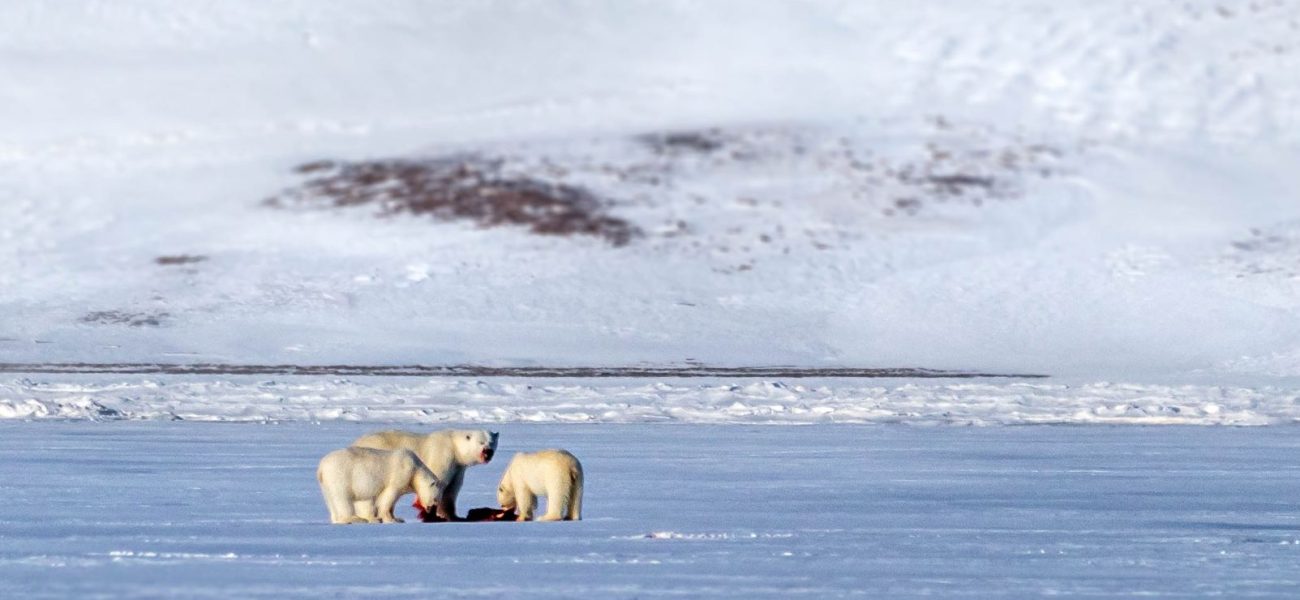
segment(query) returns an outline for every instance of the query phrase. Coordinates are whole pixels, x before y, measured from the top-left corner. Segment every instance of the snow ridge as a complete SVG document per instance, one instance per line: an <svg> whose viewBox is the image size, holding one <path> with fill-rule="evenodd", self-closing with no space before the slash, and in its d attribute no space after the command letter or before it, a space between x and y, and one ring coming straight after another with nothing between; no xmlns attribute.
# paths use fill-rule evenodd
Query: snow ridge
<svg viewBox="0 0 1300 600"><path fill-rule="evenodd" d="M1098 382L1077 385L1023 381L988 383L920 383L892 380L884 384L853 382L798 384L773 381L687 383L678 381L559 382L536 385L497 381L444 379L383 381L285 379L258 381L201 380L160 378L72 383L19 379L0 382L0 419L144 419L253 422L282 421L335 421L427 424L533 422L582 423L749 423L753 424L894 423L925 425L1099 424L1270 425L1300 423L1300 392L1280 388L1134 384Z"/></svg>

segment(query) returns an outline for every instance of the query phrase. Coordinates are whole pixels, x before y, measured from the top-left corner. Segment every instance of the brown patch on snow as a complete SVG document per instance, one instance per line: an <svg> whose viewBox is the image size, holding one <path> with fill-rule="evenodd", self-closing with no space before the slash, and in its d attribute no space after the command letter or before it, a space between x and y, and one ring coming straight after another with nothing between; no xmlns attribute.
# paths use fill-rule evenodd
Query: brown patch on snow
<svg viewBox="0 0 1300 600"><path fill-rule="evenodd" d="M337 207L374 206L381 218L404 214L431 216L446 221L469 221L484 227L507 225L526 226L534 234L562 236L596 236L615 246L623 246L642 234L638 228L626 221L607 214L605 202L584 188L551 182L529 176L504 172L502 160L469 155L431 159L394 159L347 162L315 161L298 166L295 171L309 178L301 184L267 200L268 205L276 207Z"/></svg>

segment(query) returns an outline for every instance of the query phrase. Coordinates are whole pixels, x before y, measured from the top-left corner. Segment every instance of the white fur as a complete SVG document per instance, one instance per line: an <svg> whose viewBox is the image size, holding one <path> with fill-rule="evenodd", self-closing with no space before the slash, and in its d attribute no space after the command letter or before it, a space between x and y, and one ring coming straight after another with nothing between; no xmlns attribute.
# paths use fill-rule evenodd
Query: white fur
<svg viewBox="0 0 1300 600"><path fill-rule="evenodd" d="M550 449L531 453L517 453L512 459L501 480L498 490L498 500L503 509L516 509L519 521L531 520L537 496L547 497L547 511L539 521L580 520L584 478L581 464L572 454L564 450Z"/></svg>
<svg viewBox="0 0 1300 600"><path fill-rule="evenodd" d="M456 520L456 501L462 485L466 468L488 462L496 449L498 434L484 430L443 430L425 434L394 430L387 430L368 434L354 441L352 446L388 450L403 449L413 451L439 479L446 482L446 488L437 507L436 515L449 520Z"/></svg>
<svg viewBox="0 0 1300 600"><path fill-rule="evenodd" d="M415 453L405 450L390 451L365 448L347 448L334 451L322 458L316 474L333 524L377 522L389 523L402 521L393 515L395 503L403 495L414 492L423 506L431 506L436 504L445 486L445 481L435 476L420 460Z"/></svg>

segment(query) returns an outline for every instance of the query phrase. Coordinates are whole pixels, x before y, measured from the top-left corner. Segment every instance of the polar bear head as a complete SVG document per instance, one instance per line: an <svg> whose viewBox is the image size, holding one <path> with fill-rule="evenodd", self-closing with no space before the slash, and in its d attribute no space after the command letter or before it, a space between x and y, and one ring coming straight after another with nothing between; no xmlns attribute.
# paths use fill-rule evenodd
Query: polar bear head
<svg viewBox="0 0 1300 600"><path fill-rule="evenodd" d="M489 463L495 453L499 434L485 430L461 430L452 432L452 439L455 450L457 462L463 465L475 465Z"/></svg>
<svg viewBox="0 0 1300 600"><path fill-rule="evenodd" d="M417 497L414 506L423 511L432 511L433 508L441 503L447 482L439 478L422 463L418 463L412 478L412 487Z"/></svg>
<svg viewBox="0 0 1300 600"><path fill-rule="evenodd" d="M508 511L516 509L517 502L512 483L508 477L504 477L499 485L497 492L498 503L502 509Z"/></svg>

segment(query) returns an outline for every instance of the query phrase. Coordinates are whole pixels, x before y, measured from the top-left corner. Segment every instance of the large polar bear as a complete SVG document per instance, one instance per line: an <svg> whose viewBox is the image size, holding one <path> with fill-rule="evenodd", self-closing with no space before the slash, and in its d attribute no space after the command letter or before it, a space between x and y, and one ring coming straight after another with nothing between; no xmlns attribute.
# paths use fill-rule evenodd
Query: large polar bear
<svg viewBox="0 0 1300 600"><path fill-rule="evenodd" d="M539 521L580 520L583 489L583 470L577 458L565 450L549 449L531 453L518 453L513 457L502 478L498 490L498 501L504 510L516 509L519 521L531 520L537 496L545 496L547 500L547 512Z"/></svg>
<svg viewBox="0 0 1300 600"><path fill-rule="evenodd" d="M333 524L339 524L380 522L385 523L404 522L393 514L395 502L406 493L414 492L422 506L433 506L438 502L445 486L444 481L435 476L412 451L404 450L392 451L352 447L329 452L319 463L317 478Z"/></svg>
<svg viewBox="0 0 1300 600"><path fill-rule="evenodd" d="M388 450L404 449L413 451L439 479L446 482L446 488L437 507L436 515L447 520L460 520L456 515L456 501L463 482L464 474L467 467L488 463L495 453L499 434L483 430L443 430L425 434L394 430L388 430L367 434L353 442L352 446Z"/></svg>

